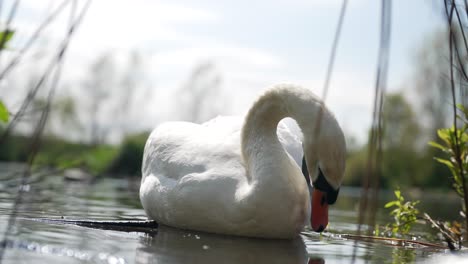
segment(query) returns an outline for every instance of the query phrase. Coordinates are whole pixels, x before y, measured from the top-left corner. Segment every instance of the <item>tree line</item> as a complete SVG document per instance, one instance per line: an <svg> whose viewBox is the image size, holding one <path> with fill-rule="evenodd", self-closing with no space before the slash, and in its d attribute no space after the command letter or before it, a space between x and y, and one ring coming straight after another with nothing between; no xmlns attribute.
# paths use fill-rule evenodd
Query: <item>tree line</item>
<svg viewBox="0 0 468 264"><path fill-rule="evenodd" d="M138 173L143 148L149 129L143 129L141 125L141 113L159 106L151 104L161 87L154 87L154 83L148 76L148 61L140 54L133 52L123 58L124 63L116 63L117 57L111 53L104 54L92 61L82 79L74 83L68 82L63 83L66 93L59 94L53 102L49 119L45 129L46 137L54 139L50 142L74 141L70 144L86 146L83 151L95 155L91 149L106 145L114 151L96 151L101 156L109 155L112 157L100 158L109 164L99 167L98 172L109 170L114 172L124 170L118 162L134 163L132 173ZM429 146L428 142L432 140L438 141L436 130L450 125L450 96L448 72L448 48L445 39L447 32L441 31L433 34L427 38L414 55L412 71L409 78L398 92L387 94L384 99L383 118L384 122L382 171L383 187L392 188L399 186L422 187L449 187L450 183L446 176L450 173L444 166L434 161L434 157L443 155L440 151ZM225 96L222 90L222 76L216 66L210 60L196 65L191 73L173 94L174 119L196 122L203 122L225 110ZM366 171L367 144L349 144L345 184L352 186L360 186L361 175ZM20 140L11 140L8 151L0 154L0 159L7 160L21 159ZM51 159L58 157L59 148L55 148L53 156L44 149L43 160L56 165ZM45 104L45 98L38 95L31 107L31 112ZM467 105L467 93L459 92L458 97L459 103ZM80 150L76 155L86 156ZM347 135L351 141L354 135ZM112 145L112 137L117 139ZM131 156L140 157L134 160ZM35 78L33 73L29 78Z"/></svg>

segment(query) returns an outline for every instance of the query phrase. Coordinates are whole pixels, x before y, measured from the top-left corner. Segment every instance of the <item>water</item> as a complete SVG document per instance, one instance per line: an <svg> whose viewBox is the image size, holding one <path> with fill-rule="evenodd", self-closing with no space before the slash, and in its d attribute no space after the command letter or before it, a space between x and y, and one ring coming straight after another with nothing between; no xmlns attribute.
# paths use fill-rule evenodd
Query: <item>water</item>
<svg viewBox="0 0 468 264"><path fill-rule="evenodd" d="M357 191L343 188L336 206L331 207L329 232L322 236L312 232L308 232L294 240L272 240L232 237L160 227L155 235L136 232L124 232L94 229L70 225L44 223L30 220L41 217L54 218L108 220L121 220L125 219L140 220L146 219L138 198L139 179L130 180L105 178L94 182L71 182L63 180L63 175L47 175L47 177L33 177L31 183L24 187L25 191L11 235L7 240L7 247L2 263L180 263L351 263L355 253L355 263L404 263L433 261L434 263L463 261L463 256L453 255L445 250L419 247L400 247L377 242L357 242L340 238L339 234L354 233L357 227ZM18 184L18 176L10 175L20 167L0 164L0 232L4 232L11 214ZM452 208L459 207L457 199L447 199L447 195L423 199L421 205L428 204L426 209L436 217L445 217L452 212ZM382 209L377 218L381 224L390 219Z"/></svg>

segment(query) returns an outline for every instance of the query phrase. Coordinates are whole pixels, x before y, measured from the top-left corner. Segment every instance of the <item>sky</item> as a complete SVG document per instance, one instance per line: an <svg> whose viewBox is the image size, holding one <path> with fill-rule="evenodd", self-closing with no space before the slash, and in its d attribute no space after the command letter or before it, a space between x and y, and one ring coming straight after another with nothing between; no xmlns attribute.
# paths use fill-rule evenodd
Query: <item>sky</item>
<svg viewBox="0 0 468 264"><path fill-rule="evenodd" d="M342 2L338 0L263 0L237 1L205 0L191 1L173 0L169 1L143 0L95 0L91 5L68 50L62 80L79 79L87 70L88 65L100 55L107 52L119 54L136 51L144 55L148 74L154 94L142 111L139 127L149 129L161 122L174 119L173 109L182 107L173 100L174 94L184 83L196 65L204 61L212 61L222 77L222 91L229 100L229 106L219 114L244 114L260 92L277 83L294 83L308 88L317 94L321 95L335 31ZM379 39L380 1L372 0L349 0L326 103L335 114L344 131L364 141L371 119ZM409 80L414 64L414 55L432 33L444 27L444 21L434 0L393 0L388 85L388 91L401 90ZM13 25L17 31L12 46L21 46L31 33L50 11L63 1L48 1L26 0L21 2ZM51 45L63 38L67 17L63 15L52 22L36 45ZM6 1L1 15L3 21L9 6L13 1ZM84 1L79 1L79 7L83 6Z"/></svg>

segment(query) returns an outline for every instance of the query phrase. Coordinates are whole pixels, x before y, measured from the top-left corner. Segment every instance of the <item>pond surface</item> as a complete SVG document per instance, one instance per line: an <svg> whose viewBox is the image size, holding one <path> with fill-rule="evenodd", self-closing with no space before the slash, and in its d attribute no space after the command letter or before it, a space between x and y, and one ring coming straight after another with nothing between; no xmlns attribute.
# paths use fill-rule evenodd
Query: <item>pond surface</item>
<svg viewBox="0 0 468 264"><path fill-rule="evenodd" d="M106 178L90 182L73 182L64 180L62 175L48 175L44 177L32 177L30 184L25 186L15 222L7 241L2 263L209 263L353 263L353 254L355 263L392 263L433 262L468 263L468 257L464 254L452 255L448 250L419 247L401 247L375 242L357 242L340 238L340 234L356 233L357 227L358 190L343 189L336 205L330 208L330 224L327 232L322 236L313 232L305 232L295 240L269 240L224 236L160 227L156 233L126 232L94 229L72 225L55 224L32 221L31 218L51 218L109 220L146 220L145 214L138 199L139 179L116 179ZM0 234L3 239L3 234L7 228L19 184L19 175L11 174L20 167L0 163ZM452 208L459 208L458 199L447 199L448 195L429 196L421 198L421 208L429 212L435 217L454 217ZM381 225L390 220L385 210L380 210L377 216L377 220Z"/></svg>

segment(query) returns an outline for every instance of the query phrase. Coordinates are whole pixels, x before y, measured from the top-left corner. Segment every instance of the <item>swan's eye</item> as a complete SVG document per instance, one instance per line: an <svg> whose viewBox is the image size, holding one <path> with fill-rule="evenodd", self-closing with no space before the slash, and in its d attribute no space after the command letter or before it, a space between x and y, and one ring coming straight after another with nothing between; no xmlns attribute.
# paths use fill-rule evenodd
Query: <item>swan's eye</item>
<svg viewBox="0 0 468 264"><path fill-rule="evenodd" d="M313 183L314 188L327 193L327 200L328 204L334 204L336 201L338 196L339 190L340 189L335 190L327 181L322 171L319 166L319 174L317 178Z"/></svg>

